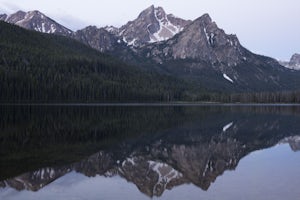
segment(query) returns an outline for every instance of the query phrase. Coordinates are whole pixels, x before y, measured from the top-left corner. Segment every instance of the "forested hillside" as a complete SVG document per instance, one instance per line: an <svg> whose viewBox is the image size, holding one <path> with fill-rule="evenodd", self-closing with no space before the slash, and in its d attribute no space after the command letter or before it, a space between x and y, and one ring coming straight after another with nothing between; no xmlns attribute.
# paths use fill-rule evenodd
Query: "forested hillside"
<svg viewBox="0 0 300 200"><path fill-rule="evenodd" d="M165 73L159 73L155 67L151 68L151 66L145 67L130 65L111 56L103 54L81 43L66 37L29 31L4 22L0 22L0 102L5 103L29 103L78 102L158 102L181 101L238 102L257 102L261 103L282 102L300 102L300 91L295 91L285 92L281 91L273 92L247 92L222 90L222 87L218 89L209 89L211 85L202 85L197 81Z"/></svg>
<svg viewBox="0 0 300 200"><path fill-rule="evenodd" d="M3 102L30 102L99 102L116 101L120 102L137 101L165 101L185 99L187 92L187 83L171 77L140 69L136 67L127 65L107 55L102 54L74 40L60 36L38 33L33 31L29 31L0 21L0 100Z"/></svg>

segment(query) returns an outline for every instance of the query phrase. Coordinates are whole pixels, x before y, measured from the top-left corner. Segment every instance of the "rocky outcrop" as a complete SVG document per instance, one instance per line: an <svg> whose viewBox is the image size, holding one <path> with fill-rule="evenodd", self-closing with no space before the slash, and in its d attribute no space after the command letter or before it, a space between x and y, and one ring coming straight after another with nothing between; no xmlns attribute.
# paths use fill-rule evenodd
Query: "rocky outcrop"
<svg viewBox="0 0 300 200"><path fill-rule="evenodd" d="M32 30L33 30L44 33L55 34L67 36L71 35L72 31L56 22L48 17L42 13L38 11L31 11L27 12L19 11L15 13L8 16L4 15L0 16L0 20L2 20L9 23L14 24L27 29Z"/></svg>
<svg viewBox="0 0 300 200"><path fill-rule="evenodd" d="M288 143L293 151L300 151L300 136L291 136L293 137L288 137L281 141L283 143Z"/></svg>
<svg viewBox="0 0 300 200"><path fill-rule="evenodd" d="M106 29L104 28L98 28L94 26L89 26L81 30L79 30L72 35L73 38L101 52L110 52L115 50L119 47L125 44L124 43L124 42L117 37Z"/></svg>
<svg viewBox="0 0 300 200"><path fill-rule="evenodd" d="M279 61L281 65L285 66L287 68L295 70L300 70L300 54L296 54L298 53L294 54L291 58L290 61Z"/></svg>
<svg viewBox="0 0 300 200"><path fill-rule="evenodd" d="M300 68L300 54L295 54L291 57L289 65L290 64L292 66L296 66L296 67Z"/></svg>
<svg viewBox="0 0 300 200"><path fill-rule="evenodd" d="M130 46L136 46L134 47L142 46L146 44L166 40L172 37L184 29L185 26L190 23L190 21L184 20L176 17L172 15L167 15L163 9L163 8L159 7L155 8L153 5L141 12L137 19L130 21L119 29L119 35L123 40L125 42Z"/></svg>
<svg viewBox="0 0 300 200"><path fill-rule="evenodd" d="M7 17L7 15L5 14L0 14L0 20L5 21Z"/></svg>
<svg viewBox="0 0 300 200"><path fill-rule="evenodd" d="M241 46L236 36L234 35L227 35L222 29L218 28L215 22L213 22L208 14L205 14L191 23L177 36L160 45L149 45L146 51L149 50L146 57L156 57L156 59L160 58L159 62L163 62L169 60L183 59L204 60L210 63L214 64L225 63L230 66L236 65L244 60L245 53L245 49Z"/></svg>

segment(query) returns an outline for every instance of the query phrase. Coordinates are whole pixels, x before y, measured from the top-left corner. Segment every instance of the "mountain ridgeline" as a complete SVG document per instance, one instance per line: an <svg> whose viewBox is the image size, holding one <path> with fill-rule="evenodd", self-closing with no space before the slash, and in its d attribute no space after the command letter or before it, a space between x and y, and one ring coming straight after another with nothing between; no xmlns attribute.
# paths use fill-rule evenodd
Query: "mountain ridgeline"
<svg viewBox="0 0 300 200"><path fill-rule="evenodd" d="M31 30L27 31L1 22L1 48L0 61L1 101L95 101L99 102L110 101L166 101L187 100L191 101L256 102L299 102L300 72L283 67L274 59L252 53L241 45L236 35L227 34L206 14L192 21L179 18L167 13L160 7L151 6L140 13L137 18L118 28L111 26L102 27L90 26L74 32L56 22L38 11L25 12L21 11L11 15L0 15L0 20Z"/></svg>

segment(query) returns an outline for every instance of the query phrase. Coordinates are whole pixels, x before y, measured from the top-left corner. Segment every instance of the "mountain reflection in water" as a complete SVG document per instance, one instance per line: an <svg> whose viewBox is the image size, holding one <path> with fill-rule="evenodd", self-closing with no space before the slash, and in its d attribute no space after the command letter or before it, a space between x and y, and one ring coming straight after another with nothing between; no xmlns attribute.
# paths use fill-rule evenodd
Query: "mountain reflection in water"
<svg viewBox="0 0 300 200"><path fill-rule="evenodd" d="M206 191L216 179L227 170L234 170L242 158L254 151L268 148L281 143L288 143L294 152L300 150L300 112L300 107L262 106L249 107L237 106L215 106L133 107L73 107L13 106L1 107L3 115L0 122L1 130L0 140L1 144L1 178L0 187L21 190L37 191L59 178L73 171L80 173L88 177L94 177L98 175L105 177L113 177L118 176L135 185L143 193L150 197L157 196L162 196L165 191L184 184L192 184Z"/></svg>

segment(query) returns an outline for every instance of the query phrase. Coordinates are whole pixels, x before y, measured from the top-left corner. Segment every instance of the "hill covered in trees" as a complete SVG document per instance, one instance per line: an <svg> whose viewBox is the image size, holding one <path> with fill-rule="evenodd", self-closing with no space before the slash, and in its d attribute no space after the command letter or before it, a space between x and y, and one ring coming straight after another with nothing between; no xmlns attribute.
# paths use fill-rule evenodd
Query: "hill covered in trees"
<svg viewBox="0 0 300 200"><path fill-rule="evenodd" d="M155 68L127 64L109 55L103 54L77 41L66 37L48 34L44 34L24 29L4 22L0 22L0 102L10 103L43 102L120 102L141 102L196 101L229 102L300 102L300 93L296 91L286 92L263 92L255 93L247 91L246 93L238 91L209 90L209 85L202 85L197 81L165 73L160 73Z"/></svg>
<svg viewBox="0 0 300 200"><path fill-rule="evenodd" d="M128 65L109 56L102 54L97 51L74 40L61 36L45 34L27 30L0 21L0 101L5 102L98 102L116 101L120 102L135 101L163 101L178 100L187 98L188 90L190 87L188 83L166 75L160 75L155 72Z"/></svg>

